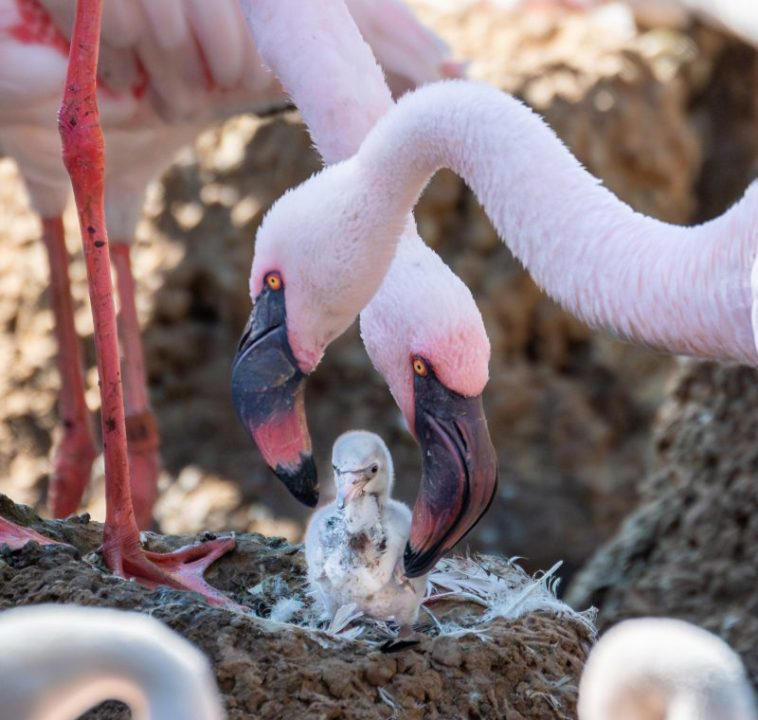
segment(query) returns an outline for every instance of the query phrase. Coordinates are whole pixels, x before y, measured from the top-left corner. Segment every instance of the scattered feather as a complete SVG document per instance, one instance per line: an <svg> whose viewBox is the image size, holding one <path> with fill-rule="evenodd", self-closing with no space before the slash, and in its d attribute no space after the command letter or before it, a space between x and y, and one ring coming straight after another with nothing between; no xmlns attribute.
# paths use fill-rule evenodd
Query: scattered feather
<svg viewBox="0 0 758 720"><path fill-rule="evenodd" d="M356 628L348 629L349 625L364 615L357 607L356 603L350 603L340 607L335 613L333 618L326 632L333 635L339 635L353 639L359 635L363 630L363 628Z"/></svg>
<svg viewBox="0 0 758 720"><path fill-rule="evenodd" d="M302 610L304 603L298 598L280 598L271 609L269 619L273 621L284 623L289 623L295 614Z"/></svg>
<svg viewBox="0 0 758 720"><path fill-rule="evenodd" d="M381 687L378 687L378 694L381 700L391 708L394 713L397 709L397 706L392 695L388 691Z"/></svg>
<svg viewBox="0 0 758 720"><path fill-rule="evenodd" d="M595 609L582 612L575 611L555 596L559 581L556 573L562 563L556 563L549 570L530 576L517 563L518 558L497 562L496 573L489 569L491 561L484 557L460 556L442 559L430 574L422 608L431 621L421 631L431 636L440 635L455 637L473 635L485 642L493 641L488 629L496 618L515 619L532 612L541 611L578 620L594 634ZM257 600L254 615L274 622L286 624L312 634L315 640L323 646L332 646L335 641L357 641L378 646L396 635L394 624L374 619L362 613L354 602L340 607L332 618L322 604L319 594L306 586L291 586L279 576L272 576L248 589L248 593ZM462 619L454 620L438 617L432 610L435 603L446 600L469 602L481 609L463 615Z"/></svg>
<svg viewBox="0 0 758 720"><path fill-rule="evenodd" d="M424 602L429 604L442 599L454 599L472 602L485 608L479 622L488 623L496 618L516 619L530 612L543 611L574 618L594 632L595 610L578 612L556 597L559 578L555 575L562 563L558 562L547 571L538 573L532 578L512 559L508 563L509 572L501 576L487 570L479 560L466 557L442 558L429 576L429 584ZM459 634L459 628L452 627L448 630L454 634Z"/></svg>

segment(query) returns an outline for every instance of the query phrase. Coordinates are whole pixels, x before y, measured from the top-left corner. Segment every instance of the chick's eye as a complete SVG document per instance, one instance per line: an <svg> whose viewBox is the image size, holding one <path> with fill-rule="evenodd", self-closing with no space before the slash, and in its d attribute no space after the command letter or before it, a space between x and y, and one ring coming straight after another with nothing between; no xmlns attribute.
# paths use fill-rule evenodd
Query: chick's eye
<svg viewBox="0 0 758 720"><path fill-rule="evenodd" d="M371 466L371 470L372 474L376 474L378 471L378 465L375 464Z"/></svg>
<svg viewBox="0 0 758 720"><path fill-rule="evenodd" d="M283 284L281 277L278 272L270 272L265 275L264 282L271 290L277 291L281 289Z"/></svg>
<svg viewBox="0 0 758 720"><path fill-rule="evenodd" d="M428 372L428 366L426 362L420 357L414 357L412 361L412 365L414 373L419 376L423 377L427 376Z"/></svg>

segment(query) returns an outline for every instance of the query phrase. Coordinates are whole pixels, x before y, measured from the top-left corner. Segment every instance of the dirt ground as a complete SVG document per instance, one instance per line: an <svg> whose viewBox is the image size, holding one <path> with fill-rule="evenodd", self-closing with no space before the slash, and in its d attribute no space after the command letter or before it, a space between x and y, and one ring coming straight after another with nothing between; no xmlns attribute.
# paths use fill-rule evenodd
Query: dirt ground
<svg viewBox="0 0 758 720"><path fill-rule="evenodd" d="M82 518L64 522L42 522L7 501L0 502L0 513L71 545L39 546L31 543L18 551L0 548L0 610L18 605L59 602L137 609L155 616L199 646L211 660L230 720L295 718L375 720L381 718L481 718L504 717L515 720L570 720L574 717L579 673L594 635L590 619L573 614L566 605L564 612L536 611L482 621L482 609L470 603L448 601L430 606L443 627L453 621L468 631L445 636L429 618L419 623L419 644L391 654L379 650L387 636L376 637L371 627L357 638L339 636L302 624L312 599L307 595L303 551L282 538L240 534L237 549L211 566L207 580L250 608L248 615L211 607L192 594L165 589L150 591L132 582L121 581L103 570L97 548L101 541L101 525ZM124 706L111 701L85 715L86 720L126 720L130 715ZM276 600L284 597L301 603L305 608L287 622L271 619ZM486 571L518 581L526 578L502 561L482 559ZM171 550L196 538L162 538L154 535L148 542L150 550Z"/></svg>

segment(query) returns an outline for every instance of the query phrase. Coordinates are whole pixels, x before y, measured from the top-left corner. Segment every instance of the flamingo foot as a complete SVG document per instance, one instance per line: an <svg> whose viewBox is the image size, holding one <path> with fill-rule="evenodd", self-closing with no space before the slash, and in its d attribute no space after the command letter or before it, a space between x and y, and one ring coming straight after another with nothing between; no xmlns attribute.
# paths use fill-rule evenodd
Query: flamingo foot
<svg viewBox="0 0 758 720"><path fill-rule="evenodd" d="M65 517L76 512L84 491L90 480L92 467L96 454L89 427L83 427L66 428L60 444L55 453L54 466L49 492L49 504L52 515L57 518Z"/></svg>
<svg viewBox="0 0 758 720"><path fill-rule="evenodd" d="M102 549L107 564L115 574L127 579L133 579L150 589L162 585L182 590L188 590L199 593L211 605L244 613L245 608L232 600L205 581L204 574L207 569L215 560L234 549L236 542L234 538L228 537L182 547L170 553L159 553L144 550L139 544L127 541L121 542L106 539Z"/></svg>
<svg viewBox="0 0 758 720"><path fill-rule="evenodd" d="M17 525L0 516L0 546L7 545L13 550L20 549L29 542L34 541L41 545L61 544L53 540L42 535L31 529Z"/></svg>
<svg viewBox="0 0 758 720"><path fill-rule="evenodd" d="M157 484L161 466L159 450L159 438L154 417L148 409L138 414L126 416L126 430L128 442L128 449L131 493L137 525L141 529L148 529L152 523L152 512L157 496Z"/></svg>

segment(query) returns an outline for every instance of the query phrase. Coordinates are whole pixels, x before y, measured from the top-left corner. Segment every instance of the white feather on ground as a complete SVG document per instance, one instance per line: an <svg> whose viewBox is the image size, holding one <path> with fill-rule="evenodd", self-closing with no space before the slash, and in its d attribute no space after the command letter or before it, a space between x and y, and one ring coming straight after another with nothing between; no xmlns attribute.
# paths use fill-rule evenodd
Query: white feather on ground
<svg viewBox="0 0 758 720"><path fill-rule="evenodd" d="M594 634L595 609L578 612L556 597L558 579L555 575L560 563L546 571L530 576L517 563L518 558L504 560L488 556L456 556L442 559L429 575L422 614L416 631L431 637L440 635L457 636L468 634L487 636L487 626L496 618L516 619L533 612L542 612L579 621ZM368 617L352 603L339 607L332 617L304 583L294 594L283 582L274 589L274 604L269 614L261 616L312 632L327 642L331 639L360 640L371 645L380 645L393 635L386 623ZM472 604L472 611L459 620L438 620L434 612L435 602L454 601ZM282 607L295 608L295 603L303 604L284 621L281 612ZM248 591L257 596L262 592L262 583ZM424 617L431 617L431 622L423 623ZM278 593L290 593L287 597Z"/></svg>

